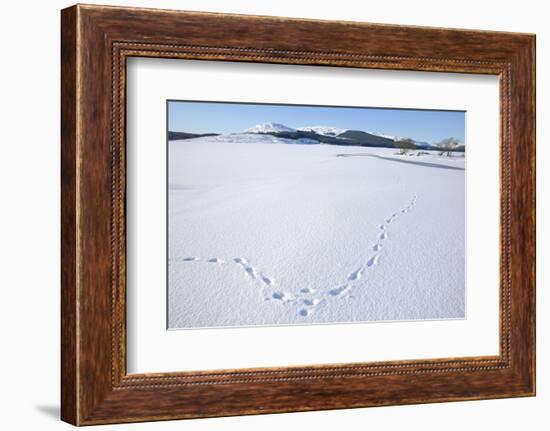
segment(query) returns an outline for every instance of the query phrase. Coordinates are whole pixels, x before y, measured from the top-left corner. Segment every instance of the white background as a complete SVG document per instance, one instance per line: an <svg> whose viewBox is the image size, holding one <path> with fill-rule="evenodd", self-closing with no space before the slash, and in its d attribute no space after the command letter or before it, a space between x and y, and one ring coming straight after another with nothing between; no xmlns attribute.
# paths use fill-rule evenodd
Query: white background
<svg viewBox="0 0 550 431"><path fill-rule="evenodd" d="M0 306L2 337L0 400L3 406L0 421L2 428L13 430L24 429L54 430L71 428L57 420L59 404L59 48L59 9L71 3L52 0L47 2L32 1L4 3L0 20L3 52L0 83L2 130L0 168L2 203L0 214L0 277L3 296ZM321 2L290 0L243 1L229 0L166 1L140 0L110 2L105 0L101 3L139 6L330 19L354 20L387 23L532 32L537 32L538 185L538 329L538 397L532 398L319 412L100 427L95 429L204 430L348 429L468 430L484 427L501 430L544 429L550 421L548 406L550 401L549 344L549 297L543 287L550 282L548 269L542 264L549 261L550 234L543 220L550 217L549 191L540 184L550 184L549 170L541 168L550 164L550 150L543 144L549 139L550 127L543 119L550 118L549 85L550 28L544 2L534 0L485 2L465 0L458 2L423 1L359 2L352 0Z"/></svg>
<svg viewBox="0 0 550 431"><path fill-rule="evenodd" d="M498 355L499 257L499 198L499 131L498 76L453 74L278 65L262 65L147 58L130 60L128 64L128 217L127 221L128 237L128 369L129 373L316 364L470 356ZM166 188L166 120L165 105L168 98L176 99L268 102L462 110L466 112L467 171L466 200L466 307L467 319L349 324L285 326L166 331L166 194L158 192Z"/></svg>

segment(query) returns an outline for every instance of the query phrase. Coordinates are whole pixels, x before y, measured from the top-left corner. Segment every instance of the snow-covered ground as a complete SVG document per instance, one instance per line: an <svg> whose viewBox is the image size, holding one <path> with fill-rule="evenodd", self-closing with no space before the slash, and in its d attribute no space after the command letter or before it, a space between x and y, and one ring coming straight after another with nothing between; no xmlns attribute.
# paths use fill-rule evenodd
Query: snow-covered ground
<svg viewBox="0 0 550 431"><path fill-rule="evenodd" d="M325 145L297 145L271 136L241 134L169 142L169 328L299 324L393 320L464 318L465 311L465 157L443 158L434 153L419 155L397 155L394 149Z"/></svg>

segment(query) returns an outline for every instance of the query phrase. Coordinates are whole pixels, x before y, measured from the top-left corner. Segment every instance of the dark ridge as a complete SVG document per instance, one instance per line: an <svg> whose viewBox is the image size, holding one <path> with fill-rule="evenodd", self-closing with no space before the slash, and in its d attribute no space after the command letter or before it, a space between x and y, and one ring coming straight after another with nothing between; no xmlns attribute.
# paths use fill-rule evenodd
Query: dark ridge
<svg viewBox="0 0 550 431"><path fill-rule="evenodd" d="M260 134L265 134L281 138L296 140L306 138L314 140L324 144L348 146L375 147L392 148L396 148L396 142L392 139L357 130L348 130L336 136L328 136L309 131L294 130L296 131L271 132L257 133ZM168 140L181 140L209 136L218 136L218 133L206 133L202 134L168 131ZM425 142L414 142L415 149L420 150L444 151L436 145L431 145ZM450 151L452 152L465 152L465 146L461 145Z"/></svg>
<svg viewBox="0 0 550 431"><path fill-rule="evenodd" d="M349 130L336 136L330 136L324 135L311 131L303 131L298 130L290 132L270 132L264 133L277 137L289 139L295 139L306 138L313 139L325 144L340 145L374 147L381 147L394 148L394 141L391 139L382 137L361 131L353 130Z"/></svg>
<svg viewBox="0 0 550 431"><path fill-rule="evenodd" d="M306 138L315 140L322 143L329 144L338 144L339 139L335 137L331 136L327 136L319 134L309 131L301 131L297 130L295 131L273 132L269 133L265 133L276 137L290 139L301 139Z"/></svg>
<svg viewBox="0 0 550 431"><path fill-rule="evenodd" d="M198 134L194 133L180 132L168 131L168 140L181 140L195 138L209 136L217 136L220 134L214 133L210 133Z"/></svg>
<svg viewBox="0 0 550 431"><path fill-rule="evenodd" d="M347 141L353 141L355 145L372 147L380 147L393 148L395 147L395 143L393 139L388 138L375 135L366 132L355 130L348 130L338 135L338 138L343 138Z"/></svg>

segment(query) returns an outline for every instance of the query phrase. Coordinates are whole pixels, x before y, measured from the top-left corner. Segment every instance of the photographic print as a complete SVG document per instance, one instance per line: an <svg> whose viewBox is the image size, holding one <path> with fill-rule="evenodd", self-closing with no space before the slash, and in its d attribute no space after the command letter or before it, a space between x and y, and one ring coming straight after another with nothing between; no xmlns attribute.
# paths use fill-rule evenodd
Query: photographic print
<svg viewBox="0 0 550 431"><path fill-rule="evenodd" d="M167 229L168 329L175 329L451 319L465 319L465 170L466 166L465 111L186 101L167 101Z"/></svg>

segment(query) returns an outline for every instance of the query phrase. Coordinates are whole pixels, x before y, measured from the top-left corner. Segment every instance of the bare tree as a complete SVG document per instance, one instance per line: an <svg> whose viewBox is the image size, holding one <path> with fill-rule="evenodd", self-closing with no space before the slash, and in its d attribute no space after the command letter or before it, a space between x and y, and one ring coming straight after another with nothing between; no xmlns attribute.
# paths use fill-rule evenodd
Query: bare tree
<svg viewBox="0 0 550 431"><path fill-rule="evenodd" d="M449 157L451 157L456 148L460 145L460 141L456 138L450 137L451 138L446 138L441 141L440 142L440 143L436 145L439 147L440 151L439 155L445 155Z"/></svg>
<svg viewBox="0 0 550 431"><path fill-rule="evenodd" d="M413 140L409 138L401 138L403 139L399 139L394 142L394 146L400 150L399 154L404 155L408 153L410 151L416 149L416 146Z"/></svg>

